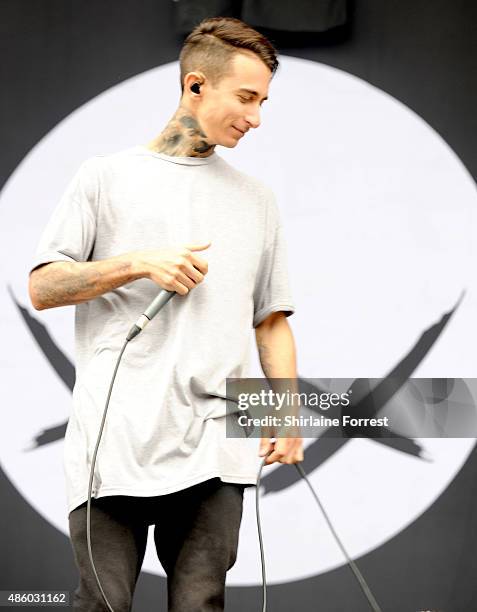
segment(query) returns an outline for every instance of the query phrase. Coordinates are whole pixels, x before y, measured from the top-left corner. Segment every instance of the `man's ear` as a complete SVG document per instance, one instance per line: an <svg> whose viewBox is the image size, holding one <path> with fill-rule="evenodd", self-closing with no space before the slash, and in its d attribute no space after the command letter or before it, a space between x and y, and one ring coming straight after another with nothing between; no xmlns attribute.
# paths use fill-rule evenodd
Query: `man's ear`
<svg viewBox="0 0 477 612"><path fill-rule="evenodd" d="M190 94L191 92L197 95L204 86L207 80L205 76L202 72L198 71L194 71L186 74L184 78L184 93ZM195 86L195 89L190 89ZM197 85L199 90L197 92Z"/></svg>

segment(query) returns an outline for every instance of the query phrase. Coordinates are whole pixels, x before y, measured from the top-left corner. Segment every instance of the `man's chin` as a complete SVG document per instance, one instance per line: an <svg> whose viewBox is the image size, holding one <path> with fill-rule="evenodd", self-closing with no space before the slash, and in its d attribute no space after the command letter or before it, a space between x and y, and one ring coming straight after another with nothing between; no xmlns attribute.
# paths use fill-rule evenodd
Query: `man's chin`
<svg viewBox="0 0 477 612"><path fill-rule="evenodd" d="M228 148L235 148L237 145L239 141L238 139L229 139L225 140L224 138L224 141L216 143L219 145Z"/></svg>

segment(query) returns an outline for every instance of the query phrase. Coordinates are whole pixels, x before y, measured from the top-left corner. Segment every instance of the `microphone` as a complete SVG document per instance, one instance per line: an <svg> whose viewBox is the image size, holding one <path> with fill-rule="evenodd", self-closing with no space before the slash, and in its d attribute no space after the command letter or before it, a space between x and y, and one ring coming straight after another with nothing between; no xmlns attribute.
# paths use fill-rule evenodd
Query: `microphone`
<svg viewBox="0 0 477 612"><path fill-rule="evenodd" d="M138 335L160 310L176 293L175 291L170 291L162 289L144 312L130 330L127 337L127 341L129 341Z"/></svg>

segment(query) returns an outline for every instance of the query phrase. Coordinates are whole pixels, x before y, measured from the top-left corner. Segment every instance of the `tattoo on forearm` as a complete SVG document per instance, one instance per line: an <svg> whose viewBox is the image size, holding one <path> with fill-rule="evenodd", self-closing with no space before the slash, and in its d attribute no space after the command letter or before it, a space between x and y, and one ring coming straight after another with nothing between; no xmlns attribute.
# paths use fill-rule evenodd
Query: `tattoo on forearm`
<svg viewBox="0 0 477 612"><path fill-rule="evenodd" d="M262 339L257 340L257 345L259 353L260 362L263 370L266 376L272 377L272 356L270 347L266 345Z"/></svg>
<svg viewBox="0 0 477 612"><path fill-rule="evenodd" d="M131 271L131 265L127 262L115 262L114 267L109 266L103 270L99 268L105 262L94 262L77 270L73 268L78 265L74 263L48 270L45 274L39 276L38 280L33 280L33 285L41 295L41 301L45 307L50 307L78 303L91 299L132 281L136 278Z"/></svg>

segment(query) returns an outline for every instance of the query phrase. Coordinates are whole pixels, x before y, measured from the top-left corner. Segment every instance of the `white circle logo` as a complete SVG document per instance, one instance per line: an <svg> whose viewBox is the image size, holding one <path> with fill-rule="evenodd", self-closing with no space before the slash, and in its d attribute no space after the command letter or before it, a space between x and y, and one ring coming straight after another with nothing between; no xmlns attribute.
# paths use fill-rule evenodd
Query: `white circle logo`
<svg viewBox="0 0 477 612"><path fill-rule="evenodd" d="M465 296L445 329L411 375L417 377L473 377L477 348L468 341L476 331L475 263L474 240L477 227L475 186L467 171L449 147L422 119L390 96L349 74L314 62L282 56L281 67L271 85L260 128L249 132L234 150L221 149L217 152L238 168L263 180L277 195L286 234L291 287L298 311L289 319L297 342L299 375L308 378L383 377L401 362L426 330L453 308L464 288ZM179 102L178 64L174 62L129 79L85 104L54 128L23 160L1 193L2 253L4 291L0 297L4 324L3 341L9 350L1 364L2 374L9 383L4 401L7 408L1 433L0 458L3 470L31 506L58 529L68 534L65 485L62 467L63 436L71 405L71 387L74 381L74 306L35 312L28 298L28 270L42 229L79 164L92 155L112 152L151 140L167 122ZM385 543L421 515L449 485L474 447L474 439L414 440L418 453L410 453L373 440L357 439L320 449L314 439L304 441L318 459L309 476L351 555L355 558ZM345 563L304 481L288 477L295 467L275 464L265 468L261 510L269 584L311 577ZM238 558L228 577L228 585L261 584L253 486L246 491ZM164 576L150 539L142 569ZM250 376L262 376L255 353Z"/></svg>

